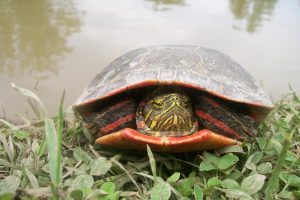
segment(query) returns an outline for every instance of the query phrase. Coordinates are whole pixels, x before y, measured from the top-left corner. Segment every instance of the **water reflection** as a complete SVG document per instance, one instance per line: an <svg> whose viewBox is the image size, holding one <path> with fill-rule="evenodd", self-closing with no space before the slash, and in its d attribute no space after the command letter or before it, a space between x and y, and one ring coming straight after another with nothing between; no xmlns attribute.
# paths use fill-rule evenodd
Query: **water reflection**
<svg viewBox="0 0 300 200"><path fill-rule="evenodd" d="M42 0L19 1L19 0L0 1L0 70L0 74L6 73L11 76L28 74L36 72L50 71L56 73L58 69L58 62L63 58L65 54L71 51L71 48L67 46L67 38L74 33L79 31L81 24L80 17L81 13L76 9L73 1L71 0L64 1Z"/></svg>
<svg viewBox="0 0 300 200"><path fill-rule="evenodd" d="M156 11L165 11L170 10L172 5L181 6L186 5L185 2L185 0L146 0L149 1L153 2L153 9Z"/></svg>
<svg viewBox="0 0 300 200"><path fill-rule="evenodd" d="M245 28L248 32L252 33L256 31L259 26L261 26L263 21L268 20L269 20L272 14L274 9L277 2L277 0L230 0L230 9L236 19L242 22L244 21L246 23ZM239 29L243 29L242 24L238 24L240 25L235 25L235 28Z"/></svg>

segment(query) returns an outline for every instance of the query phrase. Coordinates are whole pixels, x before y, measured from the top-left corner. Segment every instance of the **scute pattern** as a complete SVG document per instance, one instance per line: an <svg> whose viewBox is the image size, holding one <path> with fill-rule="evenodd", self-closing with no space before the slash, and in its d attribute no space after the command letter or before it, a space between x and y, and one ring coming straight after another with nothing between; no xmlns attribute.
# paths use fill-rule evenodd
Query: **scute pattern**
<svg viewBox="0 0 300 200"><path fill-rule="evenodd" d="M233 101L241 102L245 103L258 105L266 107L273 107L272 103L251 75L240 65L233 60L228 56L218 51L201 47L193 46L152 46L131 51L118 58L105 68L95 77L75 103L75 108L90 101L103 98L120 89L125 89L143 82L152 81L157 84L171 84L175 82L180 83L187 84L204 89L210 93L217 94Z"/></svg>

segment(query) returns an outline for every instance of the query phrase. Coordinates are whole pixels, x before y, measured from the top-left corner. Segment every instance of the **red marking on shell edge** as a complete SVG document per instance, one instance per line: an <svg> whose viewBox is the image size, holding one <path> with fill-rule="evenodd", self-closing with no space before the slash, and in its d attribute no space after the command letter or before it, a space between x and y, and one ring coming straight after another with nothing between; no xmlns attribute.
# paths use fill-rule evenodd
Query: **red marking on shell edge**
<svg viewBox="0 0 300 200"><path fill-rule="evenodd" d="M196 110L197 115L202 118L209 121L210 122L214 124L221 129L228 133L232 135L236 138L239 139L243 139L243 137L242 137L235 131L229 127L224 123L223 122L216 119L210 115L200 110Z"/></svg>
<svg viewBox="0 0 300 200"><path fill-rule="evenodd" d="M129 89L133 89L143 87L157 85L158 85L161 83L157 80L148 80L135 84L130 85L126 88Z"/></svg>
<svg viewBox="0 0 300 200"><path fill-rule="evenodd" d="M109 124L104 127L100 129L101 132L106 133L113 130L122 124L128 121L133 119L134 117L135 119L135 114L130 114L132 115L128 115L118 120L113 123Z"/></svg>
<svg viewBox="0 0 300 200"><path fill-rule="evenodd" d="M163 148L166 147L175 146L183 144L191 144L195 142L196 141L201 141L201 143L204 143L208 141L210 137L211 131L205 129L197 132L191 135L179 137L159 137L148 135L143 134L135 130L126 128L120 131L125 135L123 135L124 139L132 141L137 141L145 143L145 144L154 145L158 148L159 147Z"/></svg>

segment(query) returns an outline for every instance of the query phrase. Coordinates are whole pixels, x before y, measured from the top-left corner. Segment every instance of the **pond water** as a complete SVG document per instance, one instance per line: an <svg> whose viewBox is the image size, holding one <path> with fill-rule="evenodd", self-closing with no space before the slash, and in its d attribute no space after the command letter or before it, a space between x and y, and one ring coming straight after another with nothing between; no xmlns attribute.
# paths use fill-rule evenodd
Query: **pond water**
<svg viewBox="0 0 300 200"><path fill-rule="evenodd" d="M51 114L56 112L62 92L66 91L65 105L70 106L97 72L117 57L130 50L149 45L177 44L196 45L217 49L229 55L245 67L261 84L266 92L275 99L288 92L290 84L296 92L300 93L300 0L149 0L104 0L100 1L84 0L30 0L24 1L14 0L0 1L0 105L1 109L0 116L12 116L17 113L22 114L29 112L30 108L25 98L16 93L9 85L13 82L18 86L33 90L40 96Z"/></svg>

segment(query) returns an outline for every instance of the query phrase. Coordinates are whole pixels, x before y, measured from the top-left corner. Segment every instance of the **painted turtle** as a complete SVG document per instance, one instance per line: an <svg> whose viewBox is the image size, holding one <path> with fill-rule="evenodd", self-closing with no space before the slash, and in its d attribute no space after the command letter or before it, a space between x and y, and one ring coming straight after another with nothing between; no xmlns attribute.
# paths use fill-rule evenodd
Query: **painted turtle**
<svg viewBox="0 0 300 200"><path fill-rule="evenodd" d="M220 148L229 145L238 144L248 138L256 136L256 127L272 108L272 103L250 74L245 71L241 66L226 55L218 51L195 46L152 46L131 51L116 59L96 76L78 99L73 108L95 136L96 143L114 147L136 149L145 149L147 143L153 150L169 152L181 152Z"/></svg>

